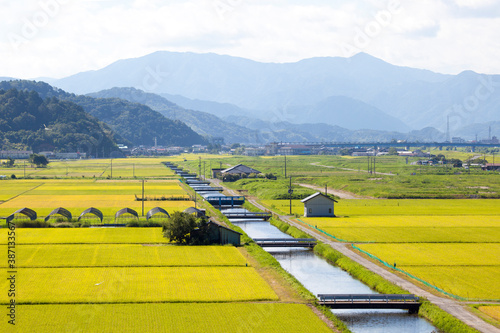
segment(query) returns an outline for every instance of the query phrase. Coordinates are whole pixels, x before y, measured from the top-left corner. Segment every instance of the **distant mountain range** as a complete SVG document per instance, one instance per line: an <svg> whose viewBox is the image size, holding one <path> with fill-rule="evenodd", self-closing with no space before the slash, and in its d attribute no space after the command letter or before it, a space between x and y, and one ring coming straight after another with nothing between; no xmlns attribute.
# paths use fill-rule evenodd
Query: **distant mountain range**
<svg viewBox="0 0 500 333"><path fill-rule="evenodd" d="M74 93L89 93L119 87L131 87L160 95L185 108L210 113L219 117L226 117L230 115L250 117L273 122L289 122L293 123L316 122L339 126L353 130L372 129L404 132L413 129L434 127L445 133L448 119L452 133L467 125L500 120L500 75L483 75L468 71L455 75L444 75L425 70L395 66L363 53L347 58L334 57L312 58L293 63L262 63L235 57L211 54L178 53L161 51L139 58L120 60L100 70L80 73L66 78L52 81L54 85Z"/></svg>
<svg viewBox="0 0 500 333"><path fill-rule="evenodd" d="M144 104L161 113L168 118L181 120L198 133L211 137L223 137L227 143L265 143L273 141L291 141L295 142L310 141L388 141L394 138L403 139L414 138L418 140L431 139L436 140L440 139L444 140L444 135L438 131L431 136L427 133L419 136L419 132L414 132L413 136L394 131L390 132L378 130L351 130L337 126L319 123L294 124L289 122L279 122L275 123L247 117L230 115L220 118L207 112L195 111L183 108L158 95L141 91L134 88L114 88L110 89L87 95L96 98L118 98ZM369 124L366 120L370 120L368 115L360 115L360 121ZM214 106L219 103L206 103Z"/></svg>

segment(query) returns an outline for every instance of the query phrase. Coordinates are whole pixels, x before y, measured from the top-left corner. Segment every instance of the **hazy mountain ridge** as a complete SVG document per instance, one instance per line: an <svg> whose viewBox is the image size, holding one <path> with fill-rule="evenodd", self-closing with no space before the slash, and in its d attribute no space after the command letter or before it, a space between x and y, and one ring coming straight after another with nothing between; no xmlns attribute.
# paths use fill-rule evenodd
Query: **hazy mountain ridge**
<svg viewBox="0 0 500 333"><path fill-rule="evenodd" d="M158 95L144 92L133 88L114 88L89 94L88 96L99 98L118 98L147 105L154 110L159 112L169 119L174 119L181 120L189 126L196 132L202 135L210 137L223 137L227 143L254 143L256 139L256 132L247 128L228 123L214 115L204 112L185 109Z"/></svg>
<svg viewBox="0 0 500 333"><path fill-rule="evenodd" d="M208 112L221 117L243 110L252 112L252 116L271 121L289 120L278 117L282 110L303 108L313 117L330 119L327 123L336 125L334 116L317 106L333 96L352 98L366 104L365 112L376 109L406 124L408 128L417 129L433 126L445 132L447 115L453 116L452 129L475 123L500 120L500 76L482 75L469 71L456 75L445 75L426 70L395 66L374 57L361 53L350 58L330 57L306 59L295 63L263 63L241 58L211 54L180 53L160 51L139 58L120 60L100 70L81 73L62 79L53 81L55 85L71 92L86 93L118 87L131 87L158 94L166 94L182 107ZM473 100L479 88L482 94L471 110L460 111L457 116L452 112L456 105L465 106ZM380 120L373 123L373 128L391 130L394 126L382 127L395 122ZM209 105L215 101L219 105ZM357 122L347 119L351 123Z"/></svg>
<svg viewBox="0 0 500 333"><path fill-rule="evenodd" d="M272 123L260 120L244 117L230 118L235 120L237 124L244 124L251 129L259 130L259 134L261 141L267 142L272 141L299 142L387 142L395 139L400 140L427 142L441 142L445 140L445 134L434 128L425 128L421 130L415 130L408 133L403 133L395 131L385 131L364 129L362 130L351 130L322 123L314 123L296 124L288 122L280 122Z"/></svg>

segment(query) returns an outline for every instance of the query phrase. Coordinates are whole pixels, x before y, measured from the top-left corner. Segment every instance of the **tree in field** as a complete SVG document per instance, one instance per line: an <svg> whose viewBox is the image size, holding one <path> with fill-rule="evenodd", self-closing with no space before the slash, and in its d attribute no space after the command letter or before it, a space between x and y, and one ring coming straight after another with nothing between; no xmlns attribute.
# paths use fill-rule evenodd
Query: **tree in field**
<svg viewBox="0 0 500 333"><path fill-rule="evenodd" d="M38 167L43 167L49 164L49 162L45 156L37 154L32 154L29 159L30 163L34 164Z"/></svg>
<svg viewBox="0 0 500 333"><path fill-rule="evenodd" d="M5 167L10 168L14 166L15 162L15 160L9 157L7 161L2 163Z"/></svg>
<svg viewBox="0 0 500 333"><path fill-rule="evenodd" d="M205 218L196 219L194 215L182 212L174 212L166 225L163 227L164 237L168 238L172 242L182 244L188 244L197 245L208 244L208 220Z"/></svg>
<svg viewBox="0 0 500 333"><path fill-rule="evenodd" d="M388 152L388 155L398 155L398 153L397 148L393 147L391 147Z"/></svg>

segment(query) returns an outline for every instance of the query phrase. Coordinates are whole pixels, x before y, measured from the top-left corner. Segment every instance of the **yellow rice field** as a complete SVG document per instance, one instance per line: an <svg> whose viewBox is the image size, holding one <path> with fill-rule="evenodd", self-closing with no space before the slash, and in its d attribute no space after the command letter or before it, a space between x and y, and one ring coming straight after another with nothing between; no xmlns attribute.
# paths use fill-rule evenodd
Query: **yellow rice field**
<svg viewBox="0 0 500 333"><path fill-rule="evenodd" d="M16 303L76 303L137 302L204 302L278 300L278 297L271 288L256 272L252 267L93 267L89 268L34 268L18 269L17 274L16 286L17 292ZM8 290L8 282L5 278L0 284L1 290ZM8 303L7 293L3 293L0 297L0 301L4 304ZM4 277L7 270L2 269Z"/></svg>
<svg viewBox="0 0 500 333"><path fill-rule="evenodd" d="M209 333L230 332L251 332L274 333L311 332L322 333L331 331L306 305L298 304L270 303L156 303L134 304L104 304L72 304L22 305L18 306L18 317L16 328L18 332L33 332L42 333L65 332L93 332L97 333L112 332L132 333L139 332L205 332ZM9 328L6 320L1 320L0 325L0 331L7 332Z"/></svg>
<svg viewBox="0 0 500 333"><path fill-rule="evenodd" d="M234 246L200 246L196 247L169 245L165 246L158 246L150 244L89 244L67 245L44 245L23 245L18 247L16 258L16 265L20 268L51 267L125 267L154 266L158 267L177 266L245 266L246 260ZM7 253L7 246L0 246L4 253ZM5 261L0 267L7 267Z"/></svg>
<svg viewBox="0 0 500 333"><path fill-rule="evenodd" d="M500 285L497 278L500 276L500 266L473 266L469 267L455 266L402 266L403 270L418 277L431 284L444 290L449 293L468 299L493 300L500 300Z"/></svg>
<svg viewBox="0 0 500 333"><path fill-rule="evenodd" d="M168 243L167 239L163 237L161 228L43 228L39 229L35 228L18 228L16 231L16 244L111 244L149 244ZM7 245L7 235L8 229L0 229L0 244Z"/></svg>
<svg viewBox="0 0 500 333"><path fill-rule="evenodd" d="M496 320L499 321L500 321L500 306L483 306L479 307L479 310L484 313Z"/></svg>
<svg viewBox="0 0 500 333"><path fill-rule="evenodd" d="M357 244L358 247L390 263L397 262L398 267L403 266L500 266L500 243L473 243L469 244L451 243L423 243L419 244Z"/></svg>
<svg viewBox="0 0 500 333"><path fill-rule="evenodd" d="M0 182L4 202L0 202L0 216L8 216L18 209L27 207L36 211L39 216L47 216L54 208L63 207L69 210L74 217L78 217L87 208L94 207L102 211L108 222L112 222L117 211L125 207L135 209L142 216L142 201L136 201L136 197L142 198L142 181L134 180L102 180L98 181L78 180L52 180L41 181L37 180L7 181ZM189 197L180 186L178 180L148 180L145 184L145 197L150 198ZM192 201L176 201L164 200L158 201L152 200L144 202L144 215L152 208L159 206L170 212L183 210L194 205Z"/></svg>

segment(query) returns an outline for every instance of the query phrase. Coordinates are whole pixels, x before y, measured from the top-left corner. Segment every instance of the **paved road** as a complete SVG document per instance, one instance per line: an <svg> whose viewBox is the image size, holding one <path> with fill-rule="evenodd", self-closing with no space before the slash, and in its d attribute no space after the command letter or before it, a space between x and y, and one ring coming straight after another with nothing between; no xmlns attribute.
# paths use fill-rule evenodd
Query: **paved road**
<svg viewBox="0 0 500 333"><path fill-rule="evenodd" d="M334 249L365 267L371 271L376 273L391 282L417 296L424 297L434 304L438 306L445 311L472 327L483 333L500 333L500 329L493 326L482 320L467 309L465 304L454 300L435 295L421 288L391 272L379 266L351 250L348 246L348 244L336 242L325 236L321 233L312 229L306 228L305 226L288 216L278 215L281 220L309 234L315 238L329 245ZM233 195L238 195L235 190L227 189L220 181L214 180L210 180L219 186L224 187L227 191ZM247 199L255 206L264 211L269 210L253 199Z"/></svg>

